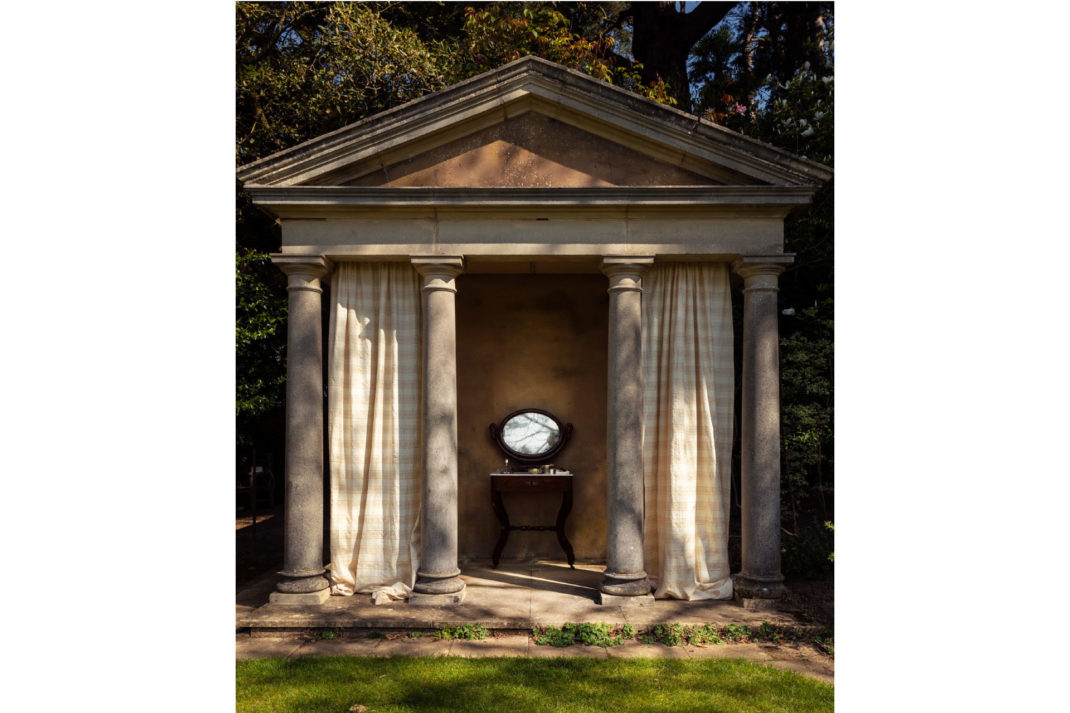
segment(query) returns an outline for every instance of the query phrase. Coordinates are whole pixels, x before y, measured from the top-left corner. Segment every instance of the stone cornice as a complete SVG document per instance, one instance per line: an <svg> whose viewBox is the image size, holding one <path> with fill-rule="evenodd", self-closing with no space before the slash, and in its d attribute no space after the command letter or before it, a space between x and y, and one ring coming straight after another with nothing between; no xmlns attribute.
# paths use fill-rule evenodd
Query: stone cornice
<svg viewBox="0 0 1070 713"><path fill-rule="evenodd" d="M547 188L441 188L327 187L305 186L285 187L249 186L245 189L254 203L274 213L304 209L323 209L342 210L353 207L451 207L476 209L510 207L632 206L667 207L736 206L761 206L789 208L808 205L816 188L808 186L715 186Z"/></svg>
<svg viewBox="0 0 1070 713"><path fill-rule="evenodd" d="M245 184L278 185L308 184L361 161L436 134L449 135L452 127L477 129L480 117L498 121L533 109L552 115L557 107L617 134L616 139L648 153L661 151L718 165L741 174L756 182L786 185L819 185L833 177L829 168L583 74L534 57L525 58L238 168L237 176Z"/></svg>

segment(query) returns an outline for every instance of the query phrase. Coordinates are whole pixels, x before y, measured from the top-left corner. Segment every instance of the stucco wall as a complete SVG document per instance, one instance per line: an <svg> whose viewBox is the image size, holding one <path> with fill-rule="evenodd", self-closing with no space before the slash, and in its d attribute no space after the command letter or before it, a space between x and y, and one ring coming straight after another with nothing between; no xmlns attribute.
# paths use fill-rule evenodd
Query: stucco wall
<svg viewBox="0 0 1070 713"><path fill-rule="evenodd" d="M547 410L575 428L572 439L553 463L574 473L574 505L566 530L578 560L604 561L606 537L606 390L608 283L603 275L488 275L468 274L457 277L458 440L459 490L459 556L462 561L490 558L500 530L491 507L489 474L503 465L504 455L491 441L487 427L516 409L531 407ZM505 504L513 524L553 525L561 499L559 494L505 494ZM502 559L565 558L553 532L516 532L511 534Z"/></svg>

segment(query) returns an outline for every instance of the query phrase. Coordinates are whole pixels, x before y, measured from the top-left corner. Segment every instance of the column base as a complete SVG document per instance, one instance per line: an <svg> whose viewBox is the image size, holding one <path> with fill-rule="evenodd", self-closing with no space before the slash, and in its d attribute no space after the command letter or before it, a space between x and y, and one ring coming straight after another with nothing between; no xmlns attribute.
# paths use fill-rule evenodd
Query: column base
<svg viewBox="0 0 1070 713"><path fill-rule="evenodd" d="M632 597L645 595L651 593L651 586L645 571L626 573L620 573L605 571L604 579L600 586L600 592L610 595L626 597Z"/></svg>
<svg viewBox="0 0 1070 713"><path fill-rule="evenodd" d="M459 578L460 570L456 569L450 572L436 573L417 572L417 579L414 586L414 591L423 594L433 595L446 594L452 594L461 591L465 588L465 582Z"/></svg>
<svg viewBox="0 0 1070 713"><path fill-rule="evenodd" d="M330 584L324 576L326 569L321 568L317 570L285 570L279 573L283 577L276 585L276 589L279 593L292 594L306 594L318 592L322 590L329 590Z"/></svg>
<svg viewBox="0 0 1070 713"><path fill-rule="evenodd" d="M652 606L656 603L653 595L649 593L642 595L635 595L629 596L608 594L604 592L599 592L599 604L602 606L614 606L627 608Z"/></svg>
<svg viewBox="0 0 1070 713"><path fill-rule="evenodd" d="M272 592L269 596L269 603L287 606L296 606L319 605L324 604L330 597L330 589L328 588L314 592L306 593L298 593Z"/></svg>
<svg viewBox="0 0 1070 713"><path fill-rule="evenodd" d="M751 598L760 599L777 599L784 593L783 575L753 575L742 572L732 575L735 595L745 599ZM746 593L752 593L752 597L741 596L741 589Z"/></svg>
<svg viewBox="0 0 1070 713"><path fill-rule="evenodd" d="M424 606L454 606L462 603L465 597L467 589L462 580L460 590L456 592L441 594L434 594L422 593L415 590L410 593L408 601L409 605Z"/></svg>

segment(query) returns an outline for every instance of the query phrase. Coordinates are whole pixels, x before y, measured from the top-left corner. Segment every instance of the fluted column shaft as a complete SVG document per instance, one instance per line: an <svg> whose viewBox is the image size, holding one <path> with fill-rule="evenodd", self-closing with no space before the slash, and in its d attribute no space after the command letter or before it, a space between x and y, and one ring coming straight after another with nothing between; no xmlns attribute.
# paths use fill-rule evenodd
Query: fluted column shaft
<svg viewBox="0 0 1070 713"><path fill-rule="evenodd" d="M737 587L753 590L758 597L773 598L779 596L782 590L780 547L780 394L778 304L778 275L794 260L792 255L779 254L767 256L743 256L732 266L744 281L743 354L741 433L742 569L736 577Z"/></svg>
<svg viewBox="0 0 1070 713"><path fill-rule="evenodd" d="M650 594L650 585L644 567L643 524L644 494L642 444L642 382L641 369L642 323L641 276L653 261L653 257L605 257L602 269L609 279L608 423L607 428L608 470L607 497L608 516L607 545L607 566L600 590L607 595L636 596Z"/></svg>
<svg viewBox="0 0 1070 713"><path fill-rule="evenodd" d="M412 263L423 279L423 460L424 480L422 532L422 554L414 590L421 594L442 595L460 592L465 586L458 567L457 424L455 277L463 271L463 260L459 257L412 258Z"/></svg>
<svg viewBox="0 0 1070 713"><path fill-rule="evenodd" d="M329 586L323 565L323 388L322 376L321 280L329 271L330 264L324 257L273 255L273 261L288 277L286 413L285 498L284 503L284 556L282 578L276 586L279 594L306 595L326 590ZM293 597L298 603L305 603L301 597ZM274 600L287 601L285 596Z"/></svg>

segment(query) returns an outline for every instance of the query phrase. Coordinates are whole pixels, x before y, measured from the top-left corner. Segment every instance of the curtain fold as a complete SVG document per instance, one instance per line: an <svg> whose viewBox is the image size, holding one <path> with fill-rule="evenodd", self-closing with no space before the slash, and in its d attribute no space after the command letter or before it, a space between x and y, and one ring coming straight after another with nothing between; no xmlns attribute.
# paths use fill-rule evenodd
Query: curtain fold
<svg viewBox="0 0 1070 713"><path fill-rule="evenodd" d="M418 564L422 479L419 456L420 422L420 277L408 263L340 263L332 280L333 306L329 333L328 400L328 438L330 458L331 519L330 532L332 592L337 594L372 593L375 598L406 599L414 583Z"/></svg>
<svg viewBox="0 0 1070 713"><path fill-rule="evenodd" d="M729 272L726 264L655 264L643 277L643 341L642 348L644 399L643 438L645 511L644 515L645 563L658 598L699 599L728 599L733 595L727 547L729 518L734 394L733 336Z"/></svg>

